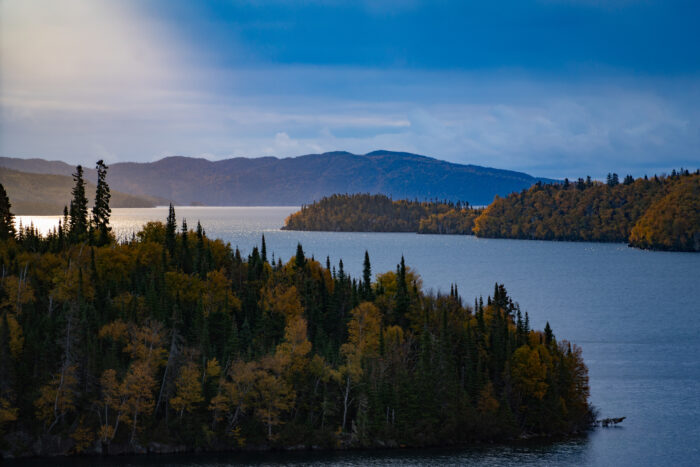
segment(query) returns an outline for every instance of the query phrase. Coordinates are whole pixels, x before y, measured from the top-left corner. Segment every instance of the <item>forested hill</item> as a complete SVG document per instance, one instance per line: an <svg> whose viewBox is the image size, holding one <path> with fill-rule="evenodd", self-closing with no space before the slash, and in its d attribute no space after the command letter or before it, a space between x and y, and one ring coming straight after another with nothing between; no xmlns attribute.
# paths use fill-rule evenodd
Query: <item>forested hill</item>
<svg viewBox="0 0 700 467"><path fill-rule="evenodd" d="M166 225L152 222L128 244L89 248L58 243L57 237L46 243L46 252L34 252L16 243L0 242L0 256L6 274L0 290L4 296L0 326L0 413L0 450L8 454L120 453L183 446L186 450L305 446L342 447L450 445L478 440L508 440L525 433L563 434L586 429L591 422L586 369L578 349L546 332L532 331L501 285L488 300L469 307L455 291L446 296L430 296L421 291L419 275L403 265L370 281L348 278L340 263L331 270L300 252L287 263L269 264L256 248L247 258L223 243L192 231L177 235L173 250L168 250Z"/></svg>
<svg viewBox="0 0 700 467"><path fill-rule="evenodd" d="M63 208L70 205L71 188L74 182L71 176L35 173L29 173L8 169L0 169L0 181L12 201L13 213L21 215L59 215L63 213ZM111 194L111 206L118 208L142 208L168 204L168 200L149 196L128 194L113 190ZM87 198L93 198L96 187L93 183L86 183ZM75 171L74 167L71 173Z"/></svg>
<svg viewBox="0 0 700 467"><path fill-rule="evenodd" d="M644 248L683 251L700 251L700 173L674 172L669 176L634 179L627 177L621 184L615 175L606 183L580 179L574 183L548 184L537 183L530 188L503 198L498 198L485 209L471 209L461 203L439 202L394 201L381 195L334 195L304 207L286 220L285 229L294 230L357 231L393 231L455 234L474 234L481 237L606 242L628 242L633 246Z"/></svg>
<svg viewBox="0 0 700 467"><path fill-rule="evenodd" d="M0 422L0 458L35 455L101 454L312 447L335 448L452 445L484 440L508 441L526 434L565 435L588 429L593 421L587 370L578 347L556 337L548 323L543 332L530 329L529 318L498 283L490 297L466 303L453 284L448 296L423 292L419 275L401 260L394 271L373 275L369 256L365 252L362 278L354 279L345 274L342 259L334 266L306 257L301 244L288 262L268 260L265 239L246 256L222 241L208 238L200 224L191 231L184 220L179 228L172 205L166 222L150 222L128 241L116 242L109 225L110 212L106 168L100 160L94 210L89 217L82 173L78 168L69 218L44 237L31 227L15 232L9 199L0 183Z"/></svg>
<svg viewBox="0 0 700 467"><path fill-rule="evenodd" d="M493 201L495 195L503 196L529 187L540 180L524 173L469 165L456 164L408 153L376 151L363 155L357 155L346 152L334 152L279 159L274 157L252 158L236 158L218 161L183 157L170 157L151 163L115 163L110 166L110 184L113 189L132 194L155 196L171 200L177 204L202 203L206 205L297 205L306 204L335 193L382 193L396 198L466 200L475 205L485 205ZM35 159L0 158L0 166L21 171L70 175L74 168L66 164ZM94 181L94 171L86 170L86 178Z"/></svg>
<svg viewBox="0 0 700 467"><path fill-rule="evenodd" d="M354 194L352 195L336 195L325 197L293 214L286 219L283 230L340 231L385 232L406 232L460 234L472 234L474 220L482 210L470 208L467 202L393 200L384 195Z"/></svg>
<svg viewBox="0 0 700 467"><path fill-rule="evenodd" d="M576 183L549 185L536 185L529 189L494 201L475 221L474 234L484 237L615 242L628 242L633 246L644 248L683 251L700 251L700 173L674 172L671 176L634 179L628 178L623 183L616 183L613 179L607 183L580 181Z"/></svg>

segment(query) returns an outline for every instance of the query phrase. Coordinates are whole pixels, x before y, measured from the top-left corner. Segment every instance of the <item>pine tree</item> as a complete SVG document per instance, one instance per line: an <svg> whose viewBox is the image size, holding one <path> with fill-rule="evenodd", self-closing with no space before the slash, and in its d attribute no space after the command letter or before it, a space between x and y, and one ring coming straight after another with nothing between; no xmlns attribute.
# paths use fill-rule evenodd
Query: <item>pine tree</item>
<svg viewBox="0 0 700 467"><path fill-rule="evenodd" d="M363 294L363 298L370 301L372 292L371 287L371 268L370 259L367 251L365 251L364 261L363 266L363 282L362 286Z"/></svg>
<svg viewBox="0 0 700 467"><path fill-rule="evenodd" d="M176 233L177 228L176 223L175 211L172 202L169 206L169 213L167 219L165 233L165 244L166 248L170 254L170 258L174 258L175 249Z"/></svg>
<svg viewBox="0 0 700 467"><path fill-rule="evenodd" d="M306 261L303 249L301 244L299 243L298 243L296 252L295 263L297 268L299 269L303 269L306 262Z"/></svg>
<svg viewBox="0 0 700 467"><path fill-rule="evenodd" d="M188 233L188 226L186 221L187 220L183 218L181 230L181 266L184 273L190 274L192 271L192 257L189 246Z"/></svg>
<svg viewBox="0 0 700 467"><path fill-rule="evenodd" d="M14 225L14 216L11 212L11 204L4 188L2 184L0 184L0 240L4 240L14 237L16 233Z"/></svg>
<svg viewBox="0 0 700 467"><path fill-rule="evenodd" d="M79 243L86 239L88 232L88 203L85 191L85 182L83 178L83 169L81 165L76 166L76 173L73 174L75 185L72 191L73 196L70 208L70 220L69 237L73 243Z"/></svg>
<svg viewBox="0 0 700 467"><path fill-rule="evenodd" d="M206 277L206 273L208 272L208 259L206 255L204 243L205 232L204 231L199 220L198 219L196 230L196 237L197 241L196 246L196 262L195 269L197 273L199 273L202 278Z"/></svg>
<svg viewBox="0 0 700 467"><path fill-rule="evenodd" d="M111 214L111 210L109 204L111 196L109 187L106 181L106 176L108 167L104 164L103 160L99 160L96 165L97 175L97 184L95 197L95 201L92 212L93 216L93 224L98 236L97 241L98 246L107 244L109 241L109 233L111 229L109 225L109 219Z"/></svg>
<svg viewBox="0 0 700 467"><path fill-rule="evenodd" d="M548 345L553 341L554 337L552 330L548 321L546 324L544 331L545 335L545 344Z"/></svg>
<svg viewBox="0 0 700 467"><path fill-rule="evenodd" d="M397 323L404 327L408 325L406 315L408 311L409 303L408 289L406 281L406 267L404 258L402 254L401 262L397 271L397 282L396 305L396 309Z"/></svg>
<svg viewBox="0 0 700 467"><path fill-rule="evenodd" d="M261 259L263 263L266 263L267 261L267 254L265 238L264 234L262 235L261 254Z"/></svg>

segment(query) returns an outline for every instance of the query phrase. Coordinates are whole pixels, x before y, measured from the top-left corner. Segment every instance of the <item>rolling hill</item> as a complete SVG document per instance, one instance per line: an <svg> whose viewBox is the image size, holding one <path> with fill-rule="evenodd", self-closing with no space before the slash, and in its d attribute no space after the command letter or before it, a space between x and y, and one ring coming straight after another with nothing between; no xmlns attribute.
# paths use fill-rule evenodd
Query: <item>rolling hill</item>
<svg viewBox="0 0 700 467"><path fill-rule="evenodd" d="M62 213L64 207L70 203L71 195L71 190L74 184L72 177L62 175L29 173L4 168L0 170L0 182L6 190L12 206L12 213L22 215L53 215ZM166 204L167 200L149 196L132 195L113 190L111 190L111 206L116 208L125 207L152 207L158 205ZM87 182L86 195L91 202L94 198L95 186L92 182Z"/></svg>
<svg viewBox="0 0 700 467"><path fill-rule="evenodd" d="M335 193L381 193L396 198L439 199L467 201L473 205L487 205L498 195L503 196L529 187L541 179L519 172L469 165L456 164L410 153L377 151L362 155L345 152L334 152L279 159L274 157L246 158L241 157L211 162L203 158L171 157L148 163L115 163L110 166L108 180L113 189L132 194L152 196L173 200L176 204L235 205L295 205L306 204ZM29 172L69 175L74 167L61 162L32 159L0 158L0 167ZM86 170L87 179L94 179L94 171Z"/></svg>

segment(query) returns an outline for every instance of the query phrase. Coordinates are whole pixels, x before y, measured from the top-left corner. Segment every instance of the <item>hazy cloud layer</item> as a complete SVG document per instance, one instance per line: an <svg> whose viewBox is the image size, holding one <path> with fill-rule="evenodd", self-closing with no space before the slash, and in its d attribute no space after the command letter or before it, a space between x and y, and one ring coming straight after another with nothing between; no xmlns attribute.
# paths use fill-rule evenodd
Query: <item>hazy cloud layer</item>
<svg viewBox="0 0 700 467"><path fill-rule="evenodd" d="M562 177L589 174L599 177L611 170L638 175L700 165L700 81L693 71L667 76L636 74L608 67L578 66L562 72L516 68L467 70L296 63L246 62L236 65L212 58L189 36L158 16L146 15L132 2L74 1L40 3L6 0L0 6L0 155L44 158L73 162L151 160L174 154L220 158L235 156L290 156L313 152L344 150L361 153L377 149L406 150L459 162L521 170L543 176ZM244 52L245 43L227 44L228 55ZM368 14L386 14L387 5Z"/></svg>

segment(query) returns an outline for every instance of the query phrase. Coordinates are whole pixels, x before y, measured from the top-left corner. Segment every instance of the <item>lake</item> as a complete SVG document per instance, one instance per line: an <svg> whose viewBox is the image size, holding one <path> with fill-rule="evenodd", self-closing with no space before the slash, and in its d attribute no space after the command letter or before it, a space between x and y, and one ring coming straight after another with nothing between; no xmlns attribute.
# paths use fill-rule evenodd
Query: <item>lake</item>
<svg viewBox="0 0 700 467"><path fill-rule="evenodd" d="M640 251L621 244L579 243L486 239L469 236L365 233L298 232L278 230L295 207L176 207L178 222L185 218L192 229L199 219L209 236L224 239L247 255L265 234L268 252L287 261L301 242L306 254L324 262L327 255L335 265L342 258L346 271L359 278L365 249L369 252L374 273L394 270L401 257L422 276L425 289L448 291L451 283L456 283L465 301L492 293L495 282L504 283L510 295L529 313L531 325L541 330L548 320L557 338L569 340L581 346L590 371L591 400L603 417L628 417L619 427L593 430L588 436L558 443L476 447L457 450L421 450L338 453L287 453L135 457L99 460L98 465L172 465L222 466L234 463L261 464L419 465L433 464L532 465L556 464L597 465L700 465L700 254ZM119 236L129 236L148 220L166 220L167 208L112 209L112 223ZM43 230L56 223L57 217L20 216L24 225L32 222ZM68 465L95 465L95 459L60 461ZM42 465L40 459L20 464Z"/></svg>

